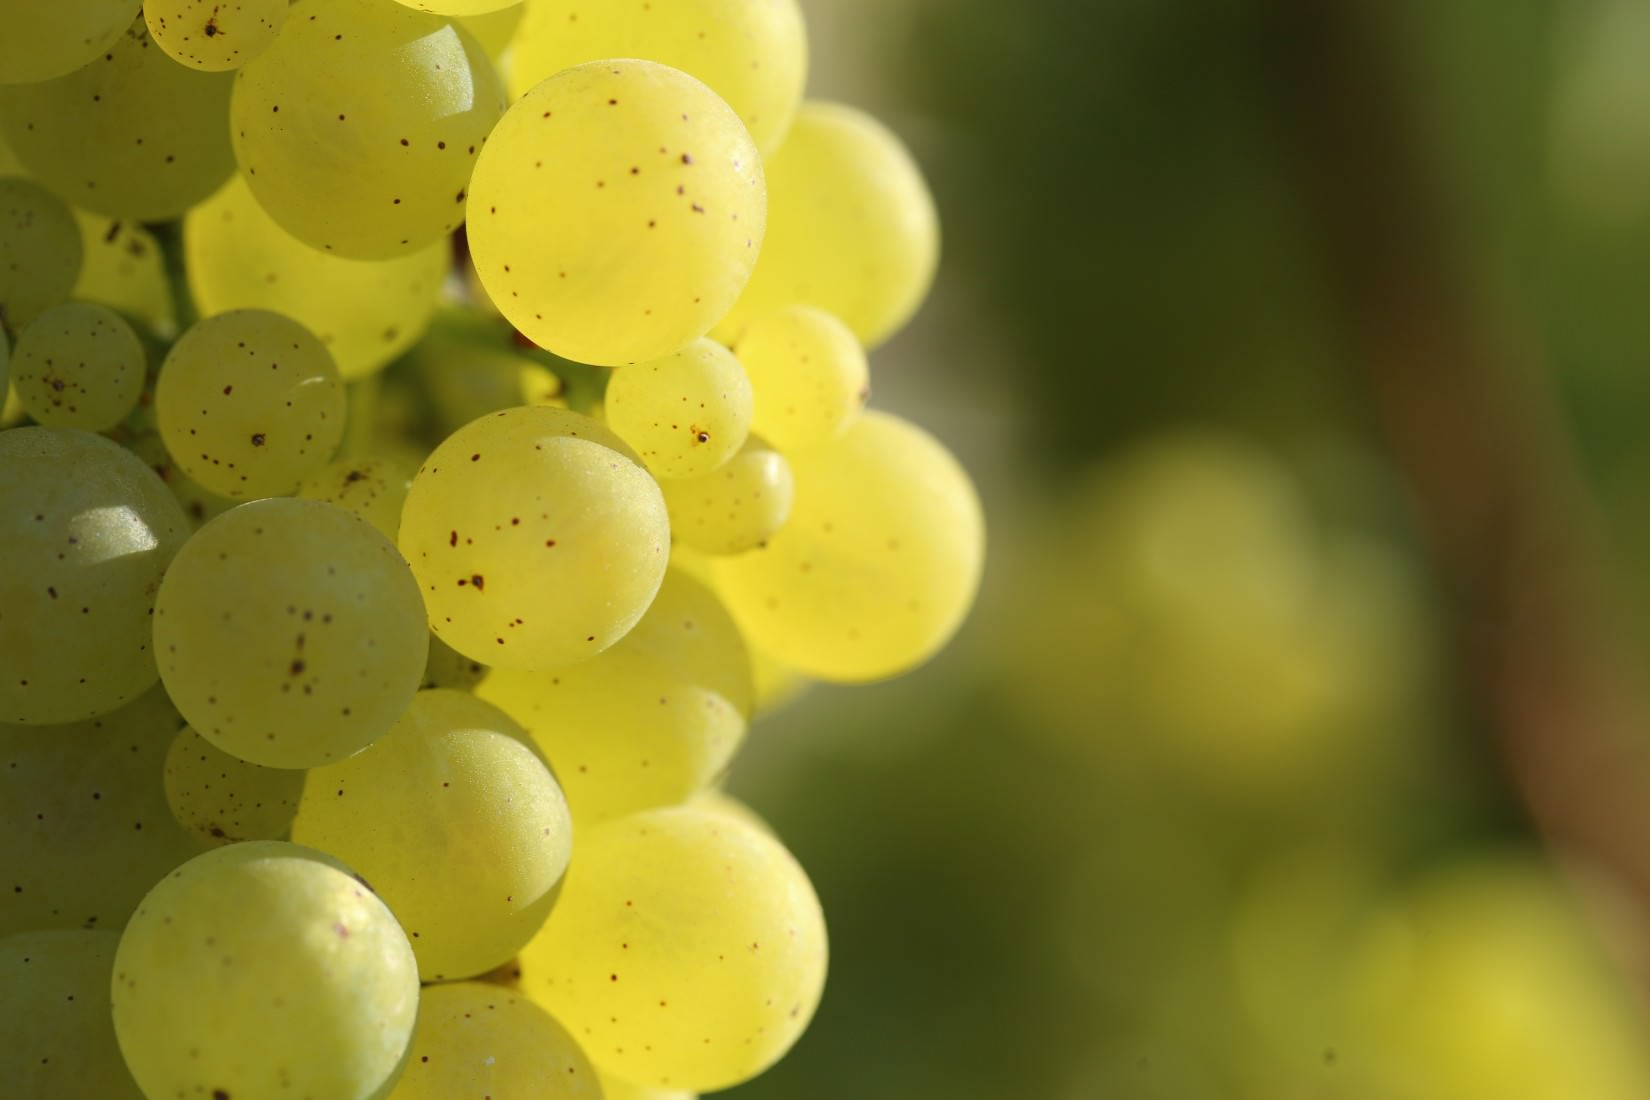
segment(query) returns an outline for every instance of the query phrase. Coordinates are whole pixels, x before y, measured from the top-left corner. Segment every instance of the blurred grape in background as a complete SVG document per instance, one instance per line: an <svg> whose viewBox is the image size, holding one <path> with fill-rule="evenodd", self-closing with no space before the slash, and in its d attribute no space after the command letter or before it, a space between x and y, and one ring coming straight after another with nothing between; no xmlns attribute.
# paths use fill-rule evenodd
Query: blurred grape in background
<svg viewBox="0 0 1650 1100"><path fill-rule="evenodd" d="M852 692L807 686L757 727L730 785L768 817L813 875L832 931L832 973L817 1020L792 1055L738 1097L1248 1100L1630 1100L1650 1096L1650 1019L1643 1000L1650 949L1650 722L1644 654L1650 602L1650 0L1197 0L1174 4L1119 0L837 0L805 4L815 58L809 94L873 108L913 147L939 199L945 246L935 296L909 328L871 356L875 404L912 416L954 447L982 483L993 542L982 603L952 649L906 680Z"/></svg>

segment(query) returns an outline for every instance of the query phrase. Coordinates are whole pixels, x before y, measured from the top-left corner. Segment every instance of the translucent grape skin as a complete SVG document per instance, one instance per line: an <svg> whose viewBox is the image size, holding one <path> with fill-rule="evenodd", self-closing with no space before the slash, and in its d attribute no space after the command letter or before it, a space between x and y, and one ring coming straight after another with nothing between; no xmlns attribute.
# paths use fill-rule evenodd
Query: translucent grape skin
<svg viewBox="0 0 1650 1100"><path fill-rule="evenodd" d="M518 98L548 76L575 65L617 57L645 58L680 69L711 87L736 112L764 156L779 145L799 105L807 74L807 45L802 13L794 0L680 0L666 4L582 4L572 0L533 0L517 33L512 58L511 96Z"/></svg>
<svg viewBox="0 0 1650 1100"><path fill-rule="evenodd" d="M839 440L790 455L796 486L793 514L764 547L739 556L714 559L718 589L751 642L807 675L836 682L860 682L895 675L925 660L950 638L973 602L984 558L984 528L979 499L965 471L937 441L913 425L884 413L866 412Z"/></svg>
<svg viewBox="0 0 1650 1100"><path fill-rule="evenodd" d="M738 117L712 91L690 76L652 61L624 60L582 65L556 74L519 99L500 120L478 160L470 186L468 236L476 269L490 299L532 341L564 358L603 366L642 362L671 354L706 333L732 304L748 278L762 243L767 199L760 156Z"/></svg>
<svg viewBox="0 0 1650 1100"><path fill-rule="evenodd" d="M789 463L782 454L750 440L740 453L717 469L699 477L662 480L660 484L667 505L673 537L679 542L709 555L735 554L761 546L786 523L794 502L794 480Z"/></svg>
<svg viewBox="0 0 1650 1100"><path fill-rule="evenodd" d="M725 814L675 806L619 818L584 830L560 900L539 936L521 953L522 989L583 1040L587 1054L604 1074L655 1087L715 1090L748 1080L783 1055L804 1029L822 993L826 967L826 931L817 898L801 867L771 834Z"/></svg>
<svg viewBox="0 0 1650 1100"><path fill-rule="evenodd" d="M328 352L310 332L293 320L266 310L238 310L201 320L181 336L165 357L154 397L159 430L169 452L184 471L210 491L238 500L292 492L305 477L324 466L339 446L345 427L346 398L340 375Z"/></svg>
<svg viewBox="0 0 1650 1100"><path fill-rule="evenodd" d="M211 521L189 540L162 582L155 604L154 638L163 681L181 713L201 735L228 753L269 768L307 768L346 758L387 732L411 700L425 667L428 634L416 584L394 547L368 524L336 506L317 501L275 497L239 506Z"/></svg>
<svg viewBox="0 0 1650 1100"><path fill-rule="evenodd" d="M220 845L244 841L285 838L295 816L305 783L306 771L266 768L223 752L187 726L179 731L167 752L163 775L167 803L178 823L208 844Z"/></svg>
<svg viewBox="0 0 1650 1100"><path fill-rule="evenodd" d="M769 197L768 235L759 261L741 296L715 328L715 337L737 347L748 324L777 310L799 303L817 306L844 321L866 349L877 347L905 323L925 298L938 264L939 228L934 201L918 166L897 136L869 114L837 103L805 101L784 141L767 162Z"/></svg>
<svg viewBox="0 0 1650 1100"><path fill-rule="evenodd" d="M116 43L138 13L143 0L69 0L59 3L21 3L8 10L7 34L0 40L0 84L27 84L54 79L81 68Z"/></svg>
<svg viewBox="0 0 1650 1100"><path fill-rule="evenodd" d="M289 0L144 0L143 15L154 42L179 64L203 71L220 72L240 68L270 46L279 34L288 13Z"/></svg>
<svg viewBox="0 0 1650 1100"><path fill-rule="evenodd" d="M191 292L204 315L254 307L282 313L310 329L330 351L344 380L370 376L414 345L429 324L450 259L447 240L436 240L409 254L379 261L351 260L319 250L288 233L263 210L239 174L215 194L189 211L184 226L186 272Z"/></svg>
<svg viewBox="0 0 1650 1100"><path fill-rule="evenodd" d="M141 394L145 376L145 352L136 334L125 320L106 307L84 302L67 302L45 311L21 334L15 356L13 382L28 414L40 424L96 432L112 428L132 410Z"/></svg>
<svg viewBox="0 0 1650 1100"><path fill-rule="evenodd" d="M0 938L0 1034L7 1036L0 1048L0 1075L13 1095L21 1097L96 1097L100 1100L144 1100L121 1057L110 1018L110 979L119 936L115 930L53 930L31 931Z"/></svg>
<svg viewBox="0 0 1650 1100"><path fill-rule="evenodd" d="M346 866L321 853L279 841L256 841L213 849L173 871L146 895L123 933L115 958L112 1000L115 1033L131 1072L147 1096L216 1095L255 1100L291 1095L366 1100L387 1084L411 1039L419 996L415 962L407 938L384 903Z"/></svg>
<svg viewBox="0 0 1650 1100"><path fill-rule="evenodd" d="M82 267L83 254L79 231L69 207L38 183L17 177L0 177L0 254L7 258L0 266L0 329L15 339L41 312L68 299Z"/></svg>
<svg viewBox="0 0 1650 1100"><path fill-rule="evenodd" d="M809 447L839 436L863 410L870 393L868 361L853 332L834 316L808 305L795 305L755 319L746 328L735 350L749 380L753 395L752 429L783 452Z"/></svg>
<svg viewBox="0 0 1650 1100"><path fill-rule="evenodd" d="M369 523L389 540L396 539L402 509L411 479L398 464L387 459L364 456L336 460L300 484L296 495L302 498L325 501L343 508Z"/></svg>
<svg viewBox="0 0 1650 1100"><path fill-rule="evenodd" d="M0 573L0 721L30 724L70 722L107 713L142 694L157 678L149 627L156 586L188 534L188 523L175 499L144 462L105 438L69 429L25 427L0 432L0 546L5 546L5 566Z"/></svg>
<svg viewBox="0 0 1650 1100"><path fill-rule="evenodd" d="M431 629L458 652L494 667L541 669L570 664L596 655L623 637L643 614L663 579L669 546L668 519L657 485L611 432L585 416L546 406L529 406L489 414L453 434L433 452L416 475L403 510L398 546L414 571L429 611Z"/></svg>
<svg viewBox="0 0 1650 1100"><path fill-rule="evenodd" d="M735 454L747 439L752 411L751 387L739 362L725 347L707 339L698 339L668 357L615 369L606 391L604 408L608 425L636 451L654 474L666 478L701 476L715 470Z"/></svg>
<svg viewBox="0 0 1650 1100"><path fill-rule="evenodd" d="M468 184L475 159L506 104L490 61L468 32L449 20L381 0L331 0L306 8L267 51L242 69L234 91L231 116L236 156L253 194L272 218L294 236L320 250L355 259L385 259L419 252L463 222Z"/></svg>
<svg viewBox="0 0 1650 1100"><path fill-rule="evenodd" d="M0 86L0 131L31 175L79 208L110 217L155 222L176 218L222 185L235 168L227 117L233 74L200 72L179 65L153 44L140 15L112 47L85 66L57 79L37 84Z"/></svg>
<svg viewBox="0 0 1650 1100"><path fill-rule="evenodd" d="M603 1100L696 1100L696 1094L685 1090L667 1089L656 1089L634 1084L601 1074L597 1071L602 1090Z"/></svg>
<svg viewBox="0 0 1650 1100"><path fill-rule="evenodd" d="M350 760L313 770L293 828L293 840L335 853L368 878L409 932L422 979L435 981L476 976L511 958L537 932L553 902L572 847L568 809L558 784L524 730L499 709L465 692L437 690L419 693L393 729Z"/></svg>
<svg viewBox="0 0 1650 1100"><path fill-rule="evenodd" d="M544 1100L609 1100L590 1062L568 1031L528 998L491 984L460 982L432 986L423 991L408 1067L386 1100L451 1100L457 1096L534 1097Z"/></svg>

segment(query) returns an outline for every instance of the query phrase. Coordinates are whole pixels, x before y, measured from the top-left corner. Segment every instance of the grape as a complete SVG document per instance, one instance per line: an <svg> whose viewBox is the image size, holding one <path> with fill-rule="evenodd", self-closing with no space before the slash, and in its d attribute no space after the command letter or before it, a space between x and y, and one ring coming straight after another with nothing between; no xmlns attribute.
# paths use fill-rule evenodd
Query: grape
<svg viewBox="0 0 1650 1100"><path fill-rule="evenodd" d="M454 20L468 30L495 64L495 70L502 74L505 70L500 67L502 60L512 44L527 6L523 1L507 0L511 5L480 14L460 15Z"/></svg>
<svg viewBox="0 0 1650 1100"><path fill-rule="evenodd" d="M80 228L84 252L84 260L71 294L75 299L105 305L148 326L154 333L170 338L177 332L174 302L162 252L153 234L136 222L97 216L76 210L73 214Z"/></svg>
<svg viewBox="0 0 1650 1100"><path fill-rule="evenodd" d="M740 294L761 246L766 207L761 159L740 121L716 95L692 77L653 62L627 60L582 65L556 74L516 101L496 127L471 180L468 236L476 268L489 296L516 327L534 342L567 359L602 365L642 362L671 354L707 332Z"/></svg>
<svg viewBox="0 0 1650 1100"><path fill-rule="evenodd" d="M145 371L145 351L129 324L107 307L83 302L67 302L46 310L20 335L14 359L13 382L27 413L41 425L99 432L113 427L133 409L142 391Z"/></svg>
<svg viewBox="0 0 1650 1100"><path fill-rule="evenodd" d="M598 1073L598 1079L601 1085L603 1100L696 1100L696 1094L684 1090L666 1089L656 1089L630 1083Z"/></svg>
<svg viewBox="0 0 1650 1100"><path fill-rule="evenodd" d="M444 438L465 425L486 414L522 405L549 404L565 408L562 383L548 367L524 357L518 349L489 342L497 330L478 332L439 325L397 367L418 384L430 404L428 427L438 438Z"/></svg>
<svg viewBox="0 0 1650 1100"><path fill-rule="evenodd" d="M736 350L749 379L753 395L752 428L779 449L787 451L813 446L840 435L859 415L869 395L869 373L865 354L853 333L836 317L807 305L796 305L754 319L745 329Z"/></svg>
<svg viewBox="0 0 1650 1100"><path fill-rule="evenodd" d="M523 990L584 1040L586 1051L602 1072L650 1086L715 1090L749 1079L783 1055L807 1024L822 991L826 965L825 927L816 896L802 869L772 836L727 815L677 806L619 818L584 830L558 904L541 932L522 953Z"/></svg>
<svg viewBox="0 0 1650 1100"><path fill-rule="evenodd" d="M81 269L83 256L79 230L68 207L40 185L24 178L0 178L0 331L8 331L14 338L44 310L68 299Z"/></svg>
<svg viewBox="0 0 1650 1100"><path fill-rule="evenodd" d="M164 769L164 785L167 802L176 821L202 839L217 845L257 839L281 839L291 826L305 784L305 771L268 768L242 760L219 749L187 726L176 735L167 753Z"/></svg>
<svg viewBox="0 0 1650 1100"><path fill-rule="evenodd" d="M129 450L143 460L161 479L188 518L191 531L198 529L202 524L233 507L237 502L211 492L189 477L172 459L159 435L152 433L137 437L129 445Z"/></svg>
<svg viewBox="0 0 1650 1100"><path fill-rule="evenodd" d="M504 108L504 96L487 58L469 34L447 20L381 0L332 0L305 8L270 48L241 70L230 111L237 159L258 202L289 233L315 248L357 259L386 259L420 252L463 222L466 188L478 153Z"/></svg>
<svg viewBox="0 0 1650 1100"><path fill-rule="evenodd" d="M494 667L537 669L569 664L601 653L631 629L653 599L664 574L669 542L668 519L657 485L610 432L585 416L551 407L537 406L500 411L472 422L442 443L417 473L404 506L399 544L423 591L432 629L458 652Z"/></svg>
<svg viewBox="0 0 1650 1100"><path fill-rule="evenodd" d="M499 709L465 692L438 690L419 693L392 730L350 760L312 770L293 830L294 840L337 854L371 881L411 935L420 975L426 981L468 977L487 971L512 957L538 930L551 906L572 846L567 805L554 777L521 728Z"/></svg>
<svg viewBox="0 0 1650 1100"><path fill-rule="evenodd" d="M300 486L296 495L302 498L325 501L339 506L365 520L392 542L396 538L402 508L411 480L398 465L386 459L364 457L337 460L305 480Z"/></svg>
<svg viewBox="0 0 1650 1100"><path fill-rule="evenodd" d="M121 1057L110 1019L110 979L119 936L114 930L51 930L31 931L0 938L0 1033L7 1037L0 1049L0 1075L11 1095L22 1097L95 1097L99 1100L144 1100Z"/></svg>
<svg viewBox="0 0 1650 1100"><path fill-rule="evenodd" d="M0 131L34 177L78 207L110 217L162 222L177 217L219 187L235 169L227 122L232 73L203 73L180 66L152 44L141 16L115 44L85 67L46 83L0 87Z"/></svg>
<svg viewBox="0 0 1650 1100"><path fill-rule="evenodd" d="M646 808L680 802L722 776L744 736L753 697L748 654L735 625L713 593L694 579L670 569L651 607L634 629L613 648L587 662L551 673L492 670L475 691L480 697L500 707L524 725L558 771L575 820L582 824Z"/></svg>
<svg viewBox="0 0 1650 1100"><path fill-rule="evenodd" d="M656 360L616 369L605 392L605 410L608 425L639 453L646 465L658 476L672 478L704 475L718 468L736 453L747 438L751 415L751 389L738 360L720 344L700 338L677 352Z"/></svg>
<svg viewBox="0 0 1650 1100"><path fill-rule="evenodd" d="M797 0L674 0L670 3L582 4L572 0L532 0L517 35L512 56L511 94L517 98L545 78L572 66L608 58L646 58L680 69L706 84L735 111L763 155L775 149L790 125L802 96L808 65L805 27Z"/></svg>
<svg viewBox="0 0 1650 1100"><path fill-rule="evenodd" d="M587 1058L566 1030L530 1000L510 991L476 981L432 986L423 992L408 1067L387 1100L451 1100L458 1097L533 1097L542 1100L609 1100Z"/></svg>
<svg viewBox="0 0 1650 1100"><path fill-rule="evenodd" d="M292 492L304 478L324 466L337 448L345 428L346 397L338 371L326 349L302 325L277 313L249 308L203 319L183 334L165 357L155 397L159 429L167 448L180 467L209 490L235 500Z"/></svg>
<svg viewBox="0 0 1650 1100"><path fill-rule="evenodd" d="M307 1096L365 1100L388 1082L411 1038L420 993L411 947L389 910L348 868L322 853L278 841L256 841L214 849L179 867L150 890L124 931L115 957L112 1005L116 1036L131 1072L148 1097L225 1095L241 1100Z"/></svg>
<svg viewBox="0 0 1650 1100"><path fill-rule="evenodd" d="M711 555L735 554L761 545L783 526L791 511L794 495L794 480L789 463L780 453L749 441L745 448L718 469L698 477L665 480L661 482L673 536L680 543Z"/></svg>
<svg viewBox="0 0 1650 1100"><path fill-rule="evenodd" d="M491 13L518 4L520 0L397 0L408 7L419 11L441 15L469 17Z"/></svg>
<svg viewBox="0 0 1650 1100"><path fill-rule="evenodd" d="M766 547L737 557L716 559L718 586L739 624L755 644L807 675L844 683L892 676L922 662L949 639L972 603L982 567L984 534L979 501L966 473L940 444L916 427L887 414L866 412L840 440L790 456L796 487L792 516Z"/></svg>
<svg viewBox="0 0 1650 1100"><path fill-rule="evenodd" d="M717 339L737 347L750 323L779 309L801 302L826 310L845 322L865 347L875 347L903 325L924 299L937 267L940 234L933 199L915 162L896 136L876 120L854 108L823 102L806 102L782 145L768 158L769 233L747 288L714 331Z"/></svg>
<svg viewBox="0 0 1650 1100"><path fill-rule="evenodd" d="M305 768L347 758L390 729L415 692L426 660L427 633L416 585L393 546L362 520L335 506L318 501L272 498L239 506L211 521L191 538L162 582L155 604L154 638L164 683L183 716L208 740L241 759L276 768Z"/></svg>
<svg viewBox="0 0 1650 1100"><path fill-rule="evenodd" d="M184 222L184 242L189 289L206 315L237 309L260 308L282 313L310 329L330 351L345 380L368 376L402 354L421 337L435 309L441 283L450 261L446 240L436 240L407 255L380 261L351 260L325 253L295 238L267 215L239 175L223 188L190 211Z"/></svg>
<svg viewBox="0 0 1650 1100"><path fill-rule="evenodd" d="M289 0L144 0L144 17L153 41L176 62L193 69L214 72L238 69L267 49L276 39L288 14Z"/></svg>
<svg viewBox="0 0 1650 1100"><path fill-rule="evenodd" d="M163 760L181 720L158 685L114 713L68 725L0 727L0 935L40 928L121 928L153 881L201 850L201 845L174 821L166 803L161 776Z"/></svg>
<svg viewBox="0 0 1650 1100"><path fill-rule="evenodd" d="M8 6L6 33L0 37L0 84L28 84L57 78L80 68L114 45L138 13L143 0L53 0L49 2L24 2Z"/></svg>
<svg viewBox="0 0 1650 1100"><path fill-rule="evenodd" d="M27 427L0 432L0 544L6 548L0 577L0 720L30 724L68 722L107 713L143 693L157 678L155 658L150 649L150 620L156 585L186 537L189 525L175 500L144 462L102 437L67 429Z"/></svg>
<svg viewBox="0 0 1650 1100"><path fill-rule="evenodd" d="M486 666L457 652L432 633L424 677L420 688L447 688L463 691L472 691L488 672Z"/></svg>

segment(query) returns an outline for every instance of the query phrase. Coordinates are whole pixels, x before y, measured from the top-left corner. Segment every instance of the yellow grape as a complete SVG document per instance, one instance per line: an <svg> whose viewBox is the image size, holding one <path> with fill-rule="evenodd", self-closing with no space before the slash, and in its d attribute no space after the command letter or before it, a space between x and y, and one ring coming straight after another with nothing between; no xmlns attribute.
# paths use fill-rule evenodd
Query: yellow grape
<svg viewBox="0 0 1650 1100"><path fill-rule="evenodd" d="M811 304L842 319L867 349L879 344L905 323L925 297L937 267L940 231L933 199L915 161L897 137L880 122L855 108L813 100L803 104L783 144L768 158L769 219L767 240L744 292L715 330L716 338L737 347L747 327L761 317L793 304Z"/></svg>
<svg viewBox="0 0 1650 1100"><path fill-rule="evenodd" d="M175 308L161 248L153 235L138 222L103 217L76 210L74 216L81 230L85 258L71 295L76 299L105 305L148 326L154 333L169 339L177 334Z"/></svg>
<svg viewBox="0 0 1650 1100"><path fill-rule="evenodd" d="M105 438L76 430L27 427L0 432L0 545L5 548L0 584L0 721L35 724L70 722L112 711L145 691L158 676L149 632L156 586L188 534L188 522L173 496L141 460Z"/></svg>
<svg viewBox="0 0 1650 1100"><path fill-rule="evenodd" d="M603 1100L696 1100L696 1094L683 1090L650 1088L646 1086L633 1084L598 1073L598 1078L601 1084Z"/></svg>
<svg viewBox="0 0 1650 1100"><path fill-rule="evenodd" d="M808 55L804 22L797 0L674 0L668 3L580 3L575 0L532 0L516 36L512 59L511 97L519 98L540 81L571 66L608 58L645 58L680 69L711 87L735 111L764 155L779 145L799 105L807 73Z"/></svg>
<svg viewBox="0 0 1650 1100"><path fill-rule="evenodd" d="M456 21L468 30L495 64L495 68L502 74L501 63L510 49L528 4L514 0L508 0L510 6L502 7L479 14L461 15L456 16Z"/></svg>
<svg viewBox="0 0 1650 1100"><path fill-rule="evenodd" d="M260 839L283 838L291 826L304 787L306 773L301 770L267 768L227 754L187 726L179 731L167 752L164 769L164 785L167 802L177 822L205 842L217 845Z"/></svg>
<svg viewBox="0 0 1650 1100"><path fill-rule="evenodd" d="M82 69L40 84L0 86L0 130L30 174L78 207L104 216L154 222L176 218L218 188L235 169L228 118L232 73L201 73L178 64L152 44L141 16L128 27L119 41Z"/></svg>
<svg viewBox="0 0 1650 1100"><path fill-rule="evenodd" d="M94 1097L98 1100L144 1100L118 1049L110 1015L110 983L119 936L117 930L51 930L31 931L0 938L0 1034L7 1036L0 1048L0 1075L10 1094L19 1097Z"/></svg>
<svg viewBox="0 0 1650 1100"><path fill-rule="evenodd" d="M522 953L522 989L583 1040L587 1053L603 1073L650 1086L712 1091L746 1081L780 1058L805 1028L820 998L826 971L826 933L818 901L803 869L771 834L725 814L675 806L615 819L584 830L559 901L542 931Z"/></svg>
<svg viewBox="0 0 1650 1100"><path fill-rule="evenodd" d="M710 473L731 458L747 440L751 416L751 389L740 363L727 349L709 339L698 339L666 357L619 368L610 379L605 395L604 409L608 425L635 450L654 474L664 478L694 477Z"/></svg>
<svg viewBox="0 0 1650 1100"><path fill-rule="evenodd" d="M623 637L643 614L660 586L668 556L669 534L665 505L655 482L608 429L579 414L546 406L529 406L489 414L457 431L433 452L416 475L403 510L399 544L423 591L433 631L460 653L494 667L540 669L570 664L594 656Z"/></svg>
<svg viewBox="0 0 1650 1100"><path fill-rule="evenodd" d="M791 455L796 499L790 519L763 549L716 561L718 586L740 626L755 645L808 676L845 683L897 675L926 659L951 637L974 600L984 556L984 528L979 499L966 473L944 447L917 427L887 414L867 412L839 440Z"/></svg>
<svg viewBox="0 0 1650 1100"><path fill-rule="evenodd" d="M753 697L748 652L731 618L708 587L671 569L651 607L634 629L613 648L589 661L550 673L493 669L476 689L476 694L506 711L526 727L558 772L575 820L583 824L650 807L681 802L723 775L744 736Z"/></svg>
<svg viewBox="0 0 1650 1100"><path fill-rule="evenodd" d="M142 0L53 0L49 2L26 1L8 6L6 33L0 36L0 84L29 84L60 77L88 64L117 42L139 12Z"/></svg>
<svg viewBox="0 0 1650 1100"><path fill-rule="evenodd" d="M328 855L279 841L255 841L213 849L178 868L149 891L125 929L115 956L112 1001L115 1034L133 1075L148 1097L213 1096L250 1100L309 1096L345 1100L369 1100L390 1082L411 1039L420 996L416 968L408 940L388 908L352 871Z"/></svg>
<svg viewBox="0 0 1650 1100"><path fill-rule="evenodd" d="M293 828L293 840L336 854L368 878L408 931L423 981L437 981L478 975L510 959L537 932L553 902L572 847L568 807L556 780L523 729L499 709L463 691L421 691L389 732L349 760L312 770Z"/></svg>
<svg viewBox="0 0 1650 1100"><path fill-rule="evenodd" d="M865 353L851 330L831 314L807 305L794 305L754 319L744 331L735 350L749 378L753 396L752 429L779 449L789 451L822 443L841 434L859 416L869 396L869 372Z"/></svg>
<svg viewBox="0 0 1650 1100"><path fill-rule="evenodd" d="M428 636L416 585L394 547L368 524L340 508L320 501L272 498L241 505L209 522L188 541L162 582L155 600L154 642L167 691L189 723L212 743L240 758L270 767L304 769L347 758L389 730L411 700L424 668Z"/></svg>
<svg viewBox="0 0 1650 1100"><path fill-rule="evenodd" d="M312 331L330 351L343 378L349 380L372 374L403 353L419 339L434 312L450 256L445 238L403 256L385 260L353 260L329 254L299 240L276 223L256 201L242 176L237 176L185 217L184 240L188 285L203 314L258 307L287 315Z"/></svg>
<svg viewBox="0 0 1650 1100"><path fill-rule="evenodd" d="M401 4L416 10L433 14L460 17L471 17L493 13L520 3L520 0L396 0Z"/></svg>
<svg viewBox="0 0 1650 1100"><path fill-rule="evenodd" d="M346 396L338 371L326 349L300 323L266 310L238 310L203 319L183 334L168 352L154 396L159 430L169 452L186 473L210 490L235 500L292 492L304 478L323 467L336 451L345 427Z"/></svg>
<svg viewBox="0 0 1650 1100"><path fill-rule="evenodd" d="M739 118L709 89L688 75L651 61L627 60L586 64L558 73L518 100L499 122L477 162L470 189L468 236L477 272L492 301L526 337L566 359L604 365L643 362L673 353L706 332L728 310L748 278L762 241L767 202L760 156Z"/></svg>
<svg viewBox="0 0 1650 1100"><path fill-rule="evenodd" d="M499 986L472 981L430 986L424 990L406 1069L386 1100L454 1100L461 1097L535 1098L539 1100L613 1100L613 1094L605 1092L590 1062L568 1031L528 998Z"/></svg>
<svg viewBox="0 0 1650 1100"><path fill-rule="evenodd" d="M331 0L306 7L271 47L241 70L230 109L236 156L253 194L275 222L314 248L356 259L385 259L417 253L446 236L464 220L467 184L478 153L505 106L491 63L471 36L451 21L381 0Z"/></svg>
<svg viewBox="0 0 1650 1100"><path fill-rule="evenodd" d="M786 457L753 441L720 467L703 476L663 480L660 484L665 498L673 537L679 542L709 555L735 554L758 547L782 527L790 513L794 498L794 479Z"/></svg>
<svg viewBox="0 0 1650 1100"><path fill-rule="evenodd" d="M68 299L82 267L83 254L79 230L68 207L52 193L31 180L14 177L0 178L0 255L6 258L0 265L0 328L14 339L41 312Z"/></svg>
<svg viewBox="0 0 1650 1100"><path fill-rule="evenodd" d="M143 15L154 42L178 63L194 69L217 72L238 69L268 48L278 35L288 14L289 0L144 0Z"/></svg>
<svg viewBox="0 0 1650 1100"><path fill-rule="evenodd" d="M302 498L326 501L353 513L370 524L392 542L397 536L402 508L410 483L410 478L399 465L387 459L364 456L336 460L301 483L295 495Z"/></svg>
<svg viewBox="0 0 1650 1100"><path fill-rule="evenodd" d="M27 413L41 425L96 431L109 430L133 409L143 389L146 353L129 323L107 307L83 302L67 302L45 311L20 335L14 357L12 380Z"/></svg>

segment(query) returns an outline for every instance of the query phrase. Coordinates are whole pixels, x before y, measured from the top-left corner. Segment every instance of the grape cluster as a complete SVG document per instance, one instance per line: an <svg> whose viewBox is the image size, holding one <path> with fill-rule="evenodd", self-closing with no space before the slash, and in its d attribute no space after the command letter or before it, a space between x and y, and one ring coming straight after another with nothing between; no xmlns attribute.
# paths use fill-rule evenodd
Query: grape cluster
<svg viewBox="0 0 1650 1100"><path fill-rule="evenodd" d="M755 715L800 681L868 682L908 671L945 645L972 603L984 556L982 510L968 477L939 441L899 417L868 410L867 352L912 315L934 275L938 236L932 201L913 160L889 130L854 108L804 100L807 42L796 0L574 5L554 0L59 0L10 12L0 43L0 682L0 1075L8 1095L167 1098L680 1097L744 1082L780 1058L808 1025L826 979L826 924L807 875L765 823L717 790Z"/></svg>

